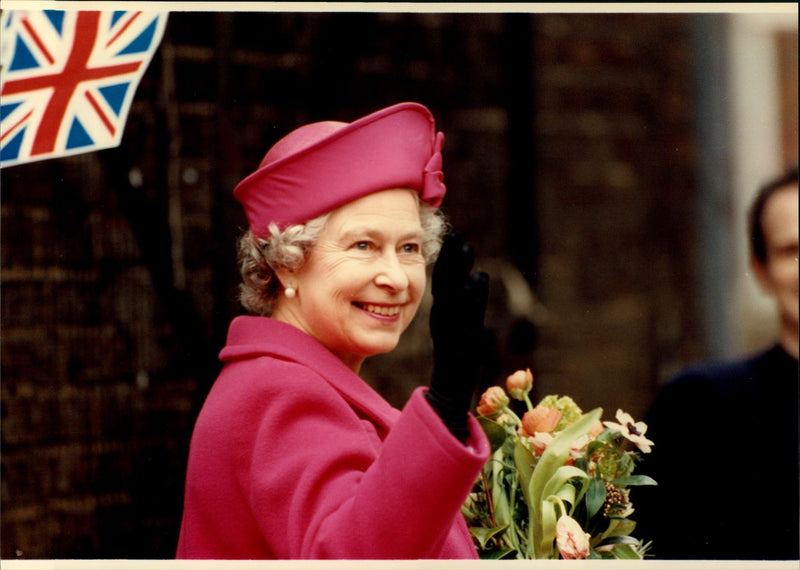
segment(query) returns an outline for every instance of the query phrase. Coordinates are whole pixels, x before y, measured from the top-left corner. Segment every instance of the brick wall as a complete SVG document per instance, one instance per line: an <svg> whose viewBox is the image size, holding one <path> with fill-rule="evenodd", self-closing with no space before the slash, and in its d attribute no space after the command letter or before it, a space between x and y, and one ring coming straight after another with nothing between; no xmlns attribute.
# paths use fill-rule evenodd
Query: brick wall
<svg viewBox="0 0 800 570"><path fill-rule="evenodd" d="M612 414L618 405L638 415L646 409L654 385L697 347L698 333L691 293L693 280L689 262L692 242L691 207L694 190L694 145L691 121L692 54L688 50L688 32L686 15L549 15L540 17L536 41L539 69L537 109L538 201L541 229L538 292L549 312L536 353L536 368L543 378L542 390L583 394L587 405L601 405Z"/></svg>
<svg viewBox="0 0 800 570"><path fill-rule="evenodd" d="M583 406L623 407L636 414L643 412L658 378L693 350L696 336L688 252L692 238L687 214L694 187L686 16L439 14L244 14L172 13L165 40L139 88L121 148L2 170L2 557L161 558L173 556L181 510L183 472L193 418L218 369L216 359L229 319L236 314L234 241L245 220L229 192L275 140L302 122L332 118L346 121L400 100L417 100L429 106L447 135L444 153L449 194L444 205L454 224L473 242L494 280L488 322L498 341L487 367L487 384L524 365L537 373L537 391L572 394ZM416 385L427 382L430 366L425 307L395 353L368 361L364 376L398 406Z"/></svg>

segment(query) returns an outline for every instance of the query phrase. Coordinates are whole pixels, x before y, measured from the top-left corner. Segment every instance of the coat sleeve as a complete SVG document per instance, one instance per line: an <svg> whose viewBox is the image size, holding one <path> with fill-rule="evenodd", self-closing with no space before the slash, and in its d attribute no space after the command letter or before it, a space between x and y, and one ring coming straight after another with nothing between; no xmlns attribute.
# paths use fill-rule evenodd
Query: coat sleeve
<svg viewBox="0 0 800 570"><path fill-rule="evenodd" d="M460 508L489 454L488 444L474 419L472 445L464 446L450 434L423 397L423 388L415 391L386 438L381 443L370 422L362 418L322 379L305 369L287 374L288 388L280 391L264 406L258 424L245 482L251 509L268 542L280 558L390 559L435 557L460 514Z"/></svg>

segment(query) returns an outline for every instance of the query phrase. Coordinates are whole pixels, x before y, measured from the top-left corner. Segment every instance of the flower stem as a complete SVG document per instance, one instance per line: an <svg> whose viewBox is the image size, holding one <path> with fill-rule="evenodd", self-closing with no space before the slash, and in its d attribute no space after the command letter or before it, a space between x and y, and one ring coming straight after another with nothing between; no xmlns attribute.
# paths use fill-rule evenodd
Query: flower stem
<svg viewBox="0 0 800 570"><path fill-rule="evenodd" d="M492 527L496 527L497 525L495 518L493 504L490 490L488 480L484 471L481 471L481 476L488 507Z"/></svg>
<svg viewBox="0 0 800 570"><path fill-rule="evenodd" d="M502 411L510 416L518 428L521 426L521 420L517 414L507 406L503 406Z"/></svg>
<svg viewBox="0 0 800 570"><path fill-rule="evenodd" d="M524 396L524 400L528 411L530 411L534 409L534 407L527 393L525 393Z"/></svg>

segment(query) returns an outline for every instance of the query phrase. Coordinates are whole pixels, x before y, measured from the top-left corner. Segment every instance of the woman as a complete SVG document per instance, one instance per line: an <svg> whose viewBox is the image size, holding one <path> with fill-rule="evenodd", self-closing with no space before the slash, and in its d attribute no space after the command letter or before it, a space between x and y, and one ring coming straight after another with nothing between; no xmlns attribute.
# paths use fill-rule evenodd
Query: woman
<svg viewBox="0 0 800 570"><path fill-rule="evenodd" d="M444 223L437 209L445 193L440 152L443 140L425 106L403 102L350 123L325 122L302 126L272 146L258 169L234 189L251 226L240 242L243 304L253 315L235 318L220 356L225 365L206 400L192 435L178 557L218 559L247 558L476 558L460 509L489 454L487 439L468 411L478 375L479 342L487 298L488 276L471 272L474 254L455 237L442 238ZM430 389L417 388L401 412L393 408L357 376L366 357L393 350L417 310L425 287L426 266L442 250L433 272L431 328L434 344L434 370Z"/></svg>

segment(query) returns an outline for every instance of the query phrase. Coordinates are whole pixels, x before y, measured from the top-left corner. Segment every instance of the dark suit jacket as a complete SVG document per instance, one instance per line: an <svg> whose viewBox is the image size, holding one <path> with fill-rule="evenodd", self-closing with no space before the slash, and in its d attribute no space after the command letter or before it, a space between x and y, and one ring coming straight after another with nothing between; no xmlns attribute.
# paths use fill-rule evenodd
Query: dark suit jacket
<svg viewBox="0 0 800 570"><path fill-rule="evenodd" d="M658 486L638 489L641 497L633 497L639 526L635 536L653 541L652 555L662 559L793 559L799 558L798 531L798 361L776 346L747 360L729 363L708 363L688 370L664 386L653 403L646 420L649 427L647 436L655 442L652 454L646 457L640 471L657 479Z"/></svg>

